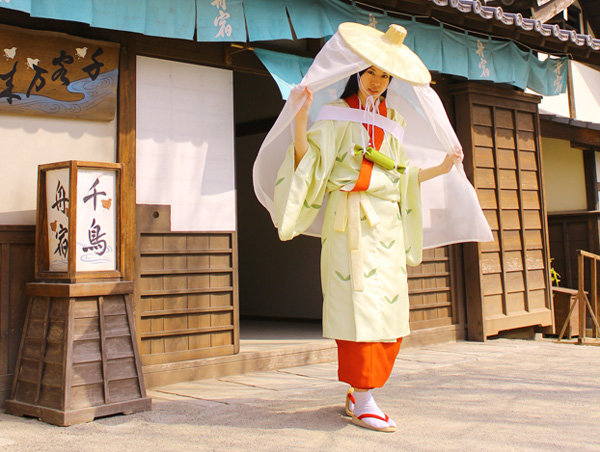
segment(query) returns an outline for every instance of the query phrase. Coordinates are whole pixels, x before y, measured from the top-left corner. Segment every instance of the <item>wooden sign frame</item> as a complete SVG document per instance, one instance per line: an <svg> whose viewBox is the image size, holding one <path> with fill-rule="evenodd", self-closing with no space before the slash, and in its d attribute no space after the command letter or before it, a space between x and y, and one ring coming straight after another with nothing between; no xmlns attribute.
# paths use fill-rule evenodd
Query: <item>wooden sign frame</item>
<svg viewBox="0 0 600 452"><path fill-rule="evenodd" d="M121 231L121 175L122 165L115 163L104 163L73 160L49 164L39 165L38 170L38 188L35 253L35 276L37 280L71 283L108 280L122 280L122 253L123 239ZM78 175L79 170L107 170L115 172L115 194L114 207L116 211L115 234L115 270L83 271L77 271L77 251L76 247L77 229L77 203L78 195L77 191ZM68 224L67 267L66 271L55 271L50 268L49 255L48 205L46 193L46 180L48 172L60 169L69 169L68 205Z"/></svg>

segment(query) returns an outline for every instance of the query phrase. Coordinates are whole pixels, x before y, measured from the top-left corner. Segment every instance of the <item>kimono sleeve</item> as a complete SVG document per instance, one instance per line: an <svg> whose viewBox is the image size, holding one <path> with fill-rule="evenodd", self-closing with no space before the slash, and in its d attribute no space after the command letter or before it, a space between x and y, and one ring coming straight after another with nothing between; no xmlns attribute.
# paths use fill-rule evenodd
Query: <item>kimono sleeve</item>
<svg viewBox="0 0 600 452"><path fill-rule="evenodd" d="M334 121L318 121L310 130L307 135L309 147L307 152L294 171L294 144L292 143L288 149L283 163L278 171L274 200L279 236L281 240L289 240L302 233L310 226L317 216L325 198L328 179L335 161L336 149L336 141Z"/></svg>
<svg viewBox="0 0 600 452"><path fill-rule="evenodd" d="M418 179L420 168L416 167L409 167L402 176L401 181L401 201L400 205L401 215L403 225L406 254L406 261L408 265L415 266L420 264L422 260L423 240L423 228L420 185Z"/></svg>

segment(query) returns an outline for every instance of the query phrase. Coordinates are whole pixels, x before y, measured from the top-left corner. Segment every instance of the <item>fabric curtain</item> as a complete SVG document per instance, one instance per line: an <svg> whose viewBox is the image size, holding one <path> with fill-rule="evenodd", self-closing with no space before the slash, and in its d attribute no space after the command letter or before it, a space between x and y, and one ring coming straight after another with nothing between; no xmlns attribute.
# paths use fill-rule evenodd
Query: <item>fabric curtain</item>
<svg viewBox="0 0 600 452"><path fill-rule="evenodd" d="M0 8L12 9L28 13L33 17L82 22L96 27L168 38L193 39L195 33L197 41L252 42L275 40L291 40L294 35L298 38L330 38L341 22L352 21L372 26L385 32L391 23L397 23L405 27L409 33L404 43L419 56L430 70L463 77L473 80L487 80L498 83L509 83L522 89L528 88L543 95L553 95L566 92L567 58L540 60L530 52L523 51L513 41L499 41L447 29L440 25L421 24L414 20L388 16L387 12L374 12L333 0L179 0L175 3L159 0L46 0L13 0L0 3ZM277 81L285 97L289 92L289 85L296 85L302 77L282 76L276 69L273 74L281 79Z"/></svg>

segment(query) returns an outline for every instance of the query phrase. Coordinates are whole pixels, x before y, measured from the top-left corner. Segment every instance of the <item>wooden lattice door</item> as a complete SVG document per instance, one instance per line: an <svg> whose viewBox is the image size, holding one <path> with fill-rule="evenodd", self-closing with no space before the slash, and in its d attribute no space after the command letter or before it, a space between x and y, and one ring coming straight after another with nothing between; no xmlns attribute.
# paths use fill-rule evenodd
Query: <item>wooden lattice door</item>
<svg viewBox="0 0 600 452"><path fill-rule="evenodd" d="M533 326L552 326L552 311L549 275L547 222L544 200L538 113L538 97L517 92L469 83L455 90L457 130L465 151L465 169L476 189L479 200L494 236L494 242L465 245L465 268L468 324L468 337L473 340L483 340L501 331Z"/></svg>

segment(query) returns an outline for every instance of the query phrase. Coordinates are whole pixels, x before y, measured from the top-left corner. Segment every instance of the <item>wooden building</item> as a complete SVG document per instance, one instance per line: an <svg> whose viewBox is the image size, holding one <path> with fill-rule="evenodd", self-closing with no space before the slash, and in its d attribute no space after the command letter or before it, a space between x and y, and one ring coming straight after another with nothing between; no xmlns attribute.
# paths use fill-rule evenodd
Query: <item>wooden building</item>
<svg viewBox="0 0 600 452"><path fill-rule="evenodd" d="M435 88L446 107L465 151L465 171L474 185L496 241L490 243L455 245L425 251L423 263L409 272L413 345L462 339L483 340L504 331L526 328L553 329L552 303L549 276L550 258L568 281L576 278L569 263L575 247L598 251L598 148L600 129L591 117L579 117L578 85L597 77L600 62L599 17L595 1L491 1L408 0L350 1L184 0L176 3L135 0L113 3L87 0L69 8L40 1L0 3L0 34L4 53L0 57L0 111L2 197L0 201L0 407L10 391L27 302L24 283L33 281L37 165L67 160L122 163L123 281L134 281L134 315L146 381L150 386L170 381L216 375L209 359L240 353L240 325L247 318L319 321L321 314L317 240L302 236L289 243L280 243L266 211L257 203L252 190L252 165L261 142L284 104L268 63L288 56L300 73L340 22L357 21L385 29L391 21L406 24L410 34L421 37L410 43L432 71ZM92 105L89 116L15 107L53 85L62 88L66 59L81 69L104 61L97 49L115 48L118 69L115 105L101 115ZM561 207L558 181L547 173L560 167L567 150L569 178L559 182L572 189L582 176L585 182L576 194L576 209ZM47 66L43 87L37 76L45 61ZM566 98L566 111L549 104ZM57 99L69 103L73 94L63 92ZM270 59L257 57L259 48L270 53ZM599 96L586 115L597 113ZM334 356L315 353L315 360ZM52 47L62 39L70 45ZM550 55L546 63L536 55ZM550 6L558 13L547 17ZM537 76L518 73L521 68ZM44 41L45 52L36 53Z"/></svg>

